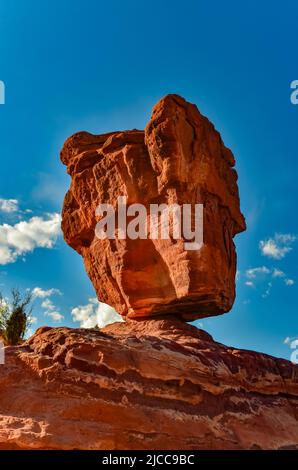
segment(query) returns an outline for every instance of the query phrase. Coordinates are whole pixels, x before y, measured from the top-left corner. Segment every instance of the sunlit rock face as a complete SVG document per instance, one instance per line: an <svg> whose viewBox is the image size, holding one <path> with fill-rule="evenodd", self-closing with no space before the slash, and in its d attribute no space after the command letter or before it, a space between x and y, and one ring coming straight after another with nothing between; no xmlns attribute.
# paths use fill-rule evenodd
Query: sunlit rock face
<svg viewBox="0 0 298 470"><path fill-rule="evenodd" d="M144 131L136 130L113 132L102 135L92 135L86 132L77 133L66 141L61 153L61 159L71 177L71 184L64 201L62 227L66 242L82 255L87 272L100 300L114 307L121 315L129 317L148 317L173 313L186 321L224 313L231 309L235 296L236 253L233 241L234 236L245 229L245 221L240 209L234 158L230 150L225 147L219 134L207 118L201 115L196 106L175 95L168 95L158 102ZM192 204L203 204L203 246L197 250L186 249L186 238L153 239L149 236L145 239L99 239L94 232L97 222L96 209L99 204L109 203L117 210L118 196L126 196L127 206L136 203L143 204L149 214L151 204Z"/></svg>
<svg viewBox="0 0 298 470"><path fill-rule="evenodd" d="M0 449L148 449L298 449L298 366L287 361L251 351L240 350L215 342L209 334L190 325L167 315L165 319L130 320L99 329L40 328L25 344L7 348L5 365L0 366Z"/></svg>

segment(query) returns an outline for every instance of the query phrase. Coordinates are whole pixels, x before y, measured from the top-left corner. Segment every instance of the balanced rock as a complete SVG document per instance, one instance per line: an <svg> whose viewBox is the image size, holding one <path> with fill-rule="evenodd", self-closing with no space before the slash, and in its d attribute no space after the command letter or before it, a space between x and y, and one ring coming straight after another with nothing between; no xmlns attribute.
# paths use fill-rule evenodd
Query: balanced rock
<svg viewBox="0 0 298 470"><path fill-rule="evenodd" d="M6 348L6 363L0 366L0 449L148 449L298 449L298 365L260 353L227 347L214 341L210 335L182 321L172 319L168 316L164 319L131 320L111 325L100 331L95 329L41 328L23 345Z"/></svg>
<svg viewBox="0 0 298 470"><path fill-rule="evenodd" d="M66 242L83 256L86 269L100 300L114 307L119 314L128 317L148 317L173 313L186 321L224 313L231 309L235 296L236 253L233 241L234 236L245 229L245 221L240 211L235 162L231 151L225 147L219 134L207 118L201 115L196 106L175 95L168 95L157 103L145 131L134 130L114 132L102 135L92 135L86 132L77 133L66 141L61 153L61 158L72 178L70 188L66 195L63 210L62 228ZM164 239L147 237L142 239L98 238L95 232L97 222L96 209L99 204L110 204L117 210L118 196L125 197L128 205L139 203L149 210L151 204L203 205L203 246L197 250L185 249L185 237Z"/></svg>

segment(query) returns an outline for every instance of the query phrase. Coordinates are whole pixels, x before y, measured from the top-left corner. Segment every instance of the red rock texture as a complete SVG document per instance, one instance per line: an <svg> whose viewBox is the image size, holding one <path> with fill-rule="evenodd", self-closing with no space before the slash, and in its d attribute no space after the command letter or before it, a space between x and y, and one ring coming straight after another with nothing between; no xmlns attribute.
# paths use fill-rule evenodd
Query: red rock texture
<svg viewBox="0 0 298 470"><path fill-rule="evenodd" d="M145 131L136 130L98 135L81 132L74 135L67 140L61 152L61 158L72 178L71 185L64 202L62 226L66 242L82 255L86 269L100 300L114 307L121 315L129 317L149 317L157 315L174 314L188 320L225 313L232 307L235 295L236 254L232 237L245 229L245 222L240 210L234 158L230 150L225 147L219 134L207 118L201 115L196 106L175 95L168 95L156 104ZM149 210L150 203L204 204L204 246L198 251L185 251L184 240L118 240L100 240L95 235L96 216L95 211L98 204L109 203L116 207L118 196L127 196L127 204L142 203Z"/></svg>
<svg viewBox="0 0 298 470"><path fill-rule="evenodd" d="M0 449L273 449L298 448L298 367L285 360L274 358L264 354L236 349L214 342L210 335L181 321L169 319L139 321L133 320L111 325L100 331L95 330L41 327L23 346L6 348L6 364L0 366Z"/></svg>

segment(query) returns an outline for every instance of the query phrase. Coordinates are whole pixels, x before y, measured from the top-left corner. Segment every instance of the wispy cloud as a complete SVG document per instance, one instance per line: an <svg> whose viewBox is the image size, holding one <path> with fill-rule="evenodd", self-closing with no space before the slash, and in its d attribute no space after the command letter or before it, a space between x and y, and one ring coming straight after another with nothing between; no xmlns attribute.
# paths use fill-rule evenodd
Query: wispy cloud
<svg viewBox="0 0 298 470"><path fill-rule="evenodd" d="M284 344L289 344L298 339L296 338L298 337L293 336L295 337L291 337L287 336L283 341Z"/></svg>
<svg viewBox="0 0 298 470"><path fill-rule="evenodd" d="M263 298L265 298L269 296L271 292L272 284L271 282L268 282L267 287L265 291L262 295Z"/></svg>
<svg viewBox="0 0 298 470"><path fill-rule="evenodd" d="M101 328L109 324L116 322L123 321L122 317L111 307L108 305L98 301L97 298L89 298L89 302L87 304L76 307L71 310L71 314L75 322L80 322L80 326L84 328L91 328L97 325Z"/></svg>
<svg viewBox="0 0 298 470"><path fill-rule="evenodd" d="M61 291L60 290L55 288L51 288L46 290L39 287L34 287L31 292L32 292L33 299L34 298L42 298L44 299L53 295L62 295Z"/></svg>
<svg viewBox="0 0 298 470"><path fill-rule="evenodd" d="M265 298L269 296L271 292L273 285L273 281L276 281L280 279L283 279L285 285L291 286L295 283L293 279L286 277L286 273L276 267L270 268L266 266L260 266L252 268L245 270L245 276L247 280L244 283L246 286L251 287L261 286L264 290L264 283L266 283L266 287L264 293L263 291L262 297Z"/></svg>
<svg viewBox="0 0 298 470"><path fill-rule="evenodd" d="M289 253L292 249L292 243L296 240L296 236L292 234L287 234L275 233L274 237L259 241L259 247L261 251L262 255L278 260L279 260L285 257L287 253Z"/></svg>
<svg viewBox="0 0 298 470"><path fill-rule="evenodd" d="M261 280L266 280L269 276L273 279L281 279L285 278L284 281L286 285L292 285L294 284L294 280L286 277L286 273L279 269L275 267L273 268L269 268L265 266L259 266L261 267L250 268L245 271L245 275L247 279L251 280L251 279L260 281ZM245 284L246 285L250 286L254 283L250 281L246 281Z"/></svg>
<svg viewBox="0 0 298 470"><path fill-rule="evenodd" d="M61 311L55 310L47 310L44 314L44 315L52 318L52 320L59 322L62 322L60 321L65 318L64 317L60 312Z"/></svg>
<svg viewBox="0 0 298 470"><path fill-rule="evenodd" d="M62 293L59 289L53 288L48 289L44 289L40 287L34 287L31 291L33 299L40 299L41 303L40 305L44 312L44 315L49 317L53 320L59 322L65 317L60 313L60 308L56 306L50 297L57 295L62 295Z"/></svg>
<svg viewBox="0 0 298 470"><path fill-rule="evenodd" d="M270 273L270 269L265 266L260 266L262 267L258 267L247 269L246 272L246 277L250 279L254 279L259 275L265 275Z"/></svg>
<svg viewBox="0 0 298 470"><path fill-rule="evenodd" d="M18 204L18 200L16 199L8 199L0 198L0 211L5 213L9 213L16 212L19 210Z"/></svg>
<svg viewBox="0 0 298 470"><path fill-rule="evenodd" d="M273 268L272 275L273 278L280 278L285 277L285 273L281 270L277 268Z"/></svg>

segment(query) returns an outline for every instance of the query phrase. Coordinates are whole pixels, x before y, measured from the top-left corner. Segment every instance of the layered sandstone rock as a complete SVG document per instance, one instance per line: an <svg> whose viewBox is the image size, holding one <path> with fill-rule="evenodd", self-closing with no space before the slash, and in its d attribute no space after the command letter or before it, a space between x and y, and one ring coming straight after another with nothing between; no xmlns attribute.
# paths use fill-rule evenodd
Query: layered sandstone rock
<svg viewBox="0 0 298 470"><path fill-rule="evenodd" d="M130 321L111 325L102 330L55 328L42 328L22 346L6 348L6 363L0 366L0 449L258 449L275 449L298 448L298 367L285 360L250 351L239 350L214 342L210 335L187 324L170 318L166 320Z"/></svg>
<svg viewBox="0 0 298 470"><path fill-rule="evenodd" d="M224 313L231 308L235 295L236 256L233 237L245 229L245 222L240 210L234 158L230 150L225 147L220 136L208 119L201 115L196 106L175 95L168 95L155 106L152 116L144 132L136 130L97 135L81 132L69 138L62 149L61 158L72 178L71 185L64 202L62 227L66 242L82 255L86 269L100 300L114 307L121 315L129 317L146 317L173 313L186 320ZM185 250L184 239L155 240L149 239L127 240L100 240L95 235L96 218L95 211L99 203L110 203L116 208L118 196L126 196L128 205L141 202L149 210L151 204L204 204L204 244L200 250L192 251Z"/></svg>

